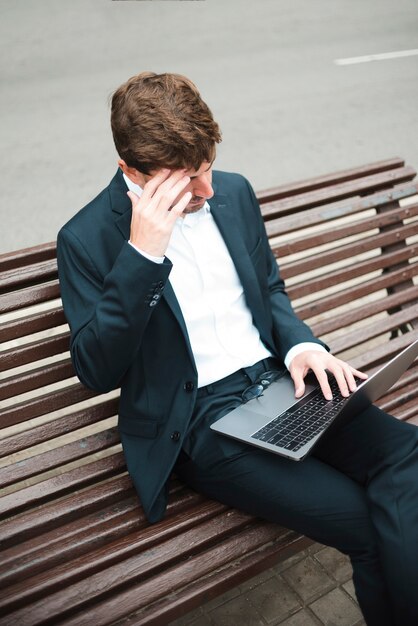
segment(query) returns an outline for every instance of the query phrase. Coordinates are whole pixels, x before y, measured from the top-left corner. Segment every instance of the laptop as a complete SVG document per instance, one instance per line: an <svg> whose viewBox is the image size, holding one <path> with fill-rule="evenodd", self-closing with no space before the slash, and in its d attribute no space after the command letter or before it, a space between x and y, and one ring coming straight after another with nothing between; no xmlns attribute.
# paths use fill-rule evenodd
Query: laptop
<svg viewBox="0 0 418 626"><path fill-rule="evenodd" d="M211 425L212 429L219 433L264 449L296 461L303 460L312 450L321 437L344 424L353 415L362 411L384 394L406 370L418 355L418 338L367 379L359 384L356 390L345 399L340 393L335 379L330 380L333 398L330 402L325 399L318 383L307 377L305 394L301 399L294 399L294 384L289 374L285 373L267 387L261 396L241 405Z"/></svg>

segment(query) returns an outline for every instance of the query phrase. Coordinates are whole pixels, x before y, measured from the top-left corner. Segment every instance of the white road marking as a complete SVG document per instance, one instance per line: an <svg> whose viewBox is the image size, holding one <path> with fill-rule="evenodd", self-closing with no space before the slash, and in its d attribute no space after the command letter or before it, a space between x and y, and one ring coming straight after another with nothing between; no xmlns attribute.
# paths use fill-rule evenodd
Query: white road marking
<svg viewBox="0 0 418 626"><path fill-rule="evenodd" d="M362 56L347 58L333 60L336 65L348 65L367 62L384 60L403 57L418 55L418 49L412 49L410 50L406 50L383 53Z"/></svg>

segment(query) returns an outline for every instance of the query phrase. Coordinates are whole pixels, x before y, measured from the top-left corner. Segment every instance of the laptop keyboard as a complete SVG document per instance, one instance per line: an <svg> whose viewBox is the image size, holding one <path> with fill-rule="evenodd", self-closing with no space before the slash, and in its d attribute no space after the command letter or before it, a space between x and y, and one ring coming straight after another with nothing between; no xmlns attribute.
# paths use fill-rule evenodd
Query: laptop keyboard
<svg viewBox="0 0 418 626"><path fill-rule="evenodd" d="M330 402L325 399L320 388L315 389L251 436L256 439L295 452L301 448L328 425L339 411L347 399L341 395L337 383L335 379L330 381L333 398Z"/></svg>

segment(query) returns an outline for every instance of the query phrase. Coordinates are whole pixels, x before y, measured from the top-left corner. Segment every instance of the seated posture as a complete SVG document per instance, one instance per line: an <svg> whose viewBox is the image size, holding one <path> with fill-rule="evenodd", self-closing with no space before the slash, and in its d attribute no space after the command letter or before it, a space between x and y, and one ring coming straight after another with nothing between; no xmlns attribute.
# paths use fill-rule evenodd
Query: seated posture
<svg viewBox="0 0 418 626"><path fill-rule="evenodd" d="M194 489L224 503L295 530L347 554L351 558L356 594L368 625L416 626L418 622L418 428L402 423L373 406L349 420L340 430L322 439L308 458L298 463L215 433L209 426L242 402L242 393L266 371L288 369L294 382L296 398L304 394L306 373L313 371L327 400L331 395L327 372L332 373L345 397L355 389L355 379L367 377L330 354L328 349L294 313L267 238L257 199L248 181L239 174L212 171L220 130L194 84L182 75L145 72L129 79L112 95L111 128L119 157L117 173L108 186L61 229L58 238L58 261L63 304L71 330L71 354L79 379L88 387L103 393L120 387L119 428L127 466L149 522L161 520L167 504L167 480L173 471Z"/></svg>

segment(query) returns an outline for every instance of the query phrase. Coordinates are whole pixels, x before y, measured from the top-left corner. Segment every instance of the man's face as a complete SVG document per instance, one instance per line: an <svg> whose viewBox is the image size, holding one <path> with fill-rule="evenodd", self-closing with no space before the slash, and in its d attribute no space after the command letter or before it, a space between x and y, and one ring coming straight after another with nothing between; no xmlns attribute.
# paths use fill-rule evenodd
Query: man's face
<svg viewBox="0 0 418 626"><path fill-rule="evenodd" d="M214 194L212 186L212 163L203 162L198 170L187 170L185 174L191 178L190 182L184 190L181 195L182 196L189 191L192 193L192 198L182 213L187 214L193 213L202 208L207 199L211 198ZM174 203L175 204L181 198L179 196Z"/></svg>

